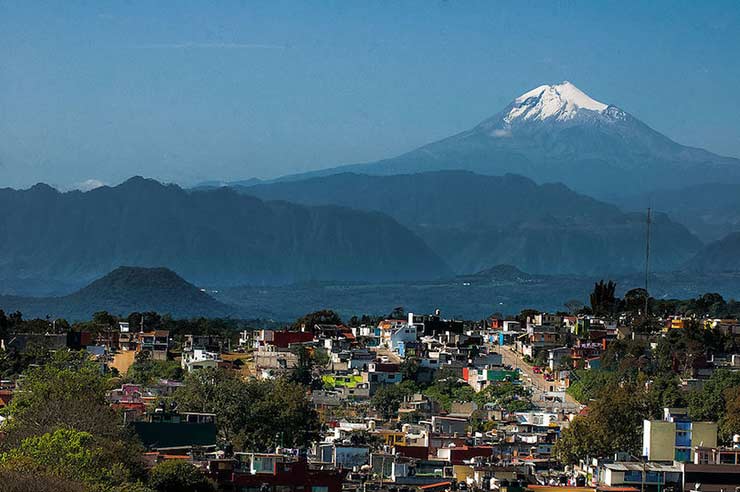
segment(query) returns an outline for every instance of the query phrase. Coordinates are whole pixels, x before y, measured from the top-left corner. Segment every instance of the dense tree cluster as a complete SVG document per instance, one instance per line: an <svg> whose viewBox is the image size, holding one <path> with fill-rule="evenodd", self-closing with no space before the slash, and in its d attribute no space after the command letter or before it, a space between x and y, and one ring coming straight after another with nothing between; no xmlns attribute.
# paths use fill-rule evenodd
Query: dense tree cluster
<svg viewBox="0 0 740 492"><path fill-rule="evenodd" d="M339 325L343 323L339 315L335 312L331 310L320 310L309 313L297 319L291 326L291 330L300 330L304 328L307 330L312 330L316 324Z"/></svg>
<svg viewBox="0 0 740 492"><path fill-rule="evenodd" d="M604 388L598 398L589 405L588 415L575 417L568 428L564 429L554 447L553 454L562 462L566 464L575 463L590 456L611 456L618 452L628 452L635 455L639 454L642 441L642 423L645 418L649 418L651 414L646 393L640 384L613 384Z"/></svg>
<svg viewBox="0 0 740 492"><path fill-rule="evenodd" d="M145 478L141 456L142 449L130 432L123 426L121 417L106 403L106 390L110 389L110 380L101 371L99 365L91 361L85 353L58 351L42 366L32 368L25 373L22 389L2 412L10 418L4 426L5 437L0 444L0 468L11 474L38 474L84 484L84 490L129 491L137 490Z"/></svg>
<svg viewBox="0 0 740 492"><path fill-rule="evenodd" d="M179 411L216 412L219 431L223 440L232 444L236 450L266 451L277 446L294 447L305 447L319 437L320 425L318 417L306 395L306 387L285 379L253 381L245 381L233 373L220 369L204 369L187 375L184 386L175 393L174 400Z"/></svg>
<svg viewBox="0 0 740 492"><path fill-rule="evenodd" d="M158 379L177 380L183 379L183 372L180 362L173 360L156 360L151 357L151 352L143 351L136 354L134 363L128 368L125 379L130 382L142 385L149 385L155 383Z"/></svg>

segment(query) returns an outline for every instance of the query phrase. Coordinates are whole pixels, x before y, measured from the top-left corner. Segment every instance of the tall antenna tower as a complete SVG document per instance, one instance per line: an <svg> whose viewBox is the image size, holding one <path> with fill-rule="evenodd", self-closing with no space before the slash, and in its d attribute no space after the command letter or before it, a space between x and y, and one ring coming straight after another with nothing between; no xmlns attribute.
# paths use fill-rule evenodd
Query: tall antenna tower
<svg viewBox="0 0 740 492"><path fill-rule="evenodd" d="M649 303L648 285L649 279L649 269L650 247L650 239L651 217L651 209L650 207L647 208L646 225L646 239L645 262L645 290L646 294L645 301L645 309L644 311L646 319L648 315Z"/></svg>

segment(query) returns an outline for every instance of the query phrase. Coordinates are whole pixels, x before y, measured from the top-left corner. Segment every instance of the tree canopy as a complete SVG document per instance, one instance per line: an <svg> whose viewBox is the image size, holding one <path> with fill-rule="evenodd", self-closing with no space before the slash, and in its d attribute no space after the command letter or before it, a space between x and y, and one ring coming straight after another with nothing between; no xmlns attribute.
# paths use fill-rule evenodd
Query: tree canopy
<svg viewBox="0 0 740 492"><path fill-rule="evenodd" d="M232 443L237 450L267 451L279 445L290 447L305 447L319 437L320 424L316 413L306 395L306 389L303 385L283 379L255 381L245 381L232 373L219 369L203 369L190 374L185 380L185 385L175 393L174 399L180 411L215 412L221 438Z"/></svg>
<svg viewBox="0 0 740 492"><path fill-rule="evenodd" d="M123 420L108 404L105 395L110 386L110 381L103 373L99 364L93 362L85 352L58 351L44 364L26 371L22 389L2 412L10 417L4 427L5 437L0 444L3 467L13 472L45 474L67 478L102 487L134 486L143 476L142 449L139 443L123 425Z"/></svg>
<svg viewBox="0 0 740 492"><path fill-rule="evenodd" d="M216 488L215 484L207 478L204 474L189 463L178 461L165 461L158 464L150 471L149 484L152 489L157 492L180 492L184 491L193 492L214 492Z"/></svg>

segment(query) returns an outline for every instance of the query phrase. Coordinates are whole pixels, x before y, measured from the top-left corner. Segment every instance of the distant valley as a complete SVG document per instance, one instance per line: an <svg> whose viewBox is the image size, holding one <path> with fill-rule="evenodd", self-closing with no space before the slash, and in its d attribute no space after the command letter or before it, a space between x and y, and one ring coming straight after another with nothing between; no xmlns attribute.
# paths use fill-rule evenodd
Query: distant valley
<svg viewBox="0 0 740 492"><path fill-rule="evenodd" d="M424 281L364 282L309 282L286 285L243 286L200 288L188 282L174 272L163 268L120 267L80 290L64 296L42 297L0 296L0 308L6 312L21 311L26 318L64 318L70 321L89 319L96 311L105 311L125 317L132 312L153 311L179 318L222 317L237 319L256 319L286 322L320 308L333 309L346 319L364 314L384 315L399 305L410 311L431 312L439 307L447 316L470 319L483 318L493 313L514 314L526 308L536 308L553 312L566 310L565 304L573 300L586 304L593 285L602 277L569 275L537 275L524 272L510 265L497 265L474 274ZM650 277L651 294L659 299L696 297L706 292L719 292L726 298L740 298L740 273L654 273ZM643 275L615 275L619 296L630 289L643 286Z"/></svg>
<svg viewBox="0 0 740 492"><path fill-rule="evenodd" d="M475 272L499 263L511 264L531 273L548 274L618 274L644 270L646 222L644 214L624 213L614 206L575 192L561 184L537 184L530 179L515 175L487 176L465 171L441 171L406 175L372 176L346 173L308 179L235 187L242 192L268 200L284 200L309 205L338 205L388 214L415 232L459 274ZM659 214L653 217L652 231L653 269L660 271L677 270L700 249L702 243L683 226Z"/></svg>

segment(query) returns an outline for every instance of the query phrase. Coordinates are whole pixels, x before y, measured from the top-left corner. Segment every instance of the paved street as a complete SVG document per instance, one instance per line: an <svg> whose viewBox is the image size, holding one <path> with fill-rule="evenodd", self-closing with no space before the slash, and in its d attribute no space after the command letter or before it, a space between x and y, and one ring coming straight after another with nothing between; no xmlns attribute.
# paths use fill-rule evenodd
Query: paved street
<svg viewBox="0 0 740 492"><path fill-rule="evenodd" d="M373 349L376 353L379 358L384 356L388 357L388 362L392 363L396 363L400 364L403 360L396 352L390 351L386 346L380 346Z"/></svg>

